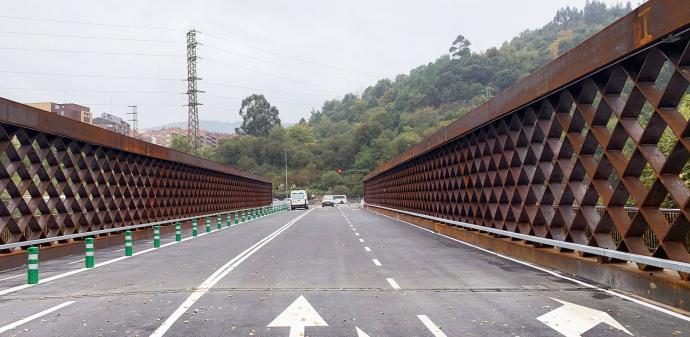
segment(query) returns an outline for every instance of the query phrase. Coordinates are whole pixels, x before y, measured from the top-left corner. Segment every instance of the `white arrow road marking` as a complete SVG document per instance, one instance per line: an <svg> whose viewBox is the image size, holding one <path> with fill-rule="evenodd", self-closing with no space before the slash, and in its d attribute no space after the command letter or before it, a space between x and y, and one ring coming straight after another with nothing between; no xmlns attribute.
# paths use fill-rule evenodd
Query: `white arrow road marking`
<svg viewBox="0 0 690 337"><path fill-rule="evenodd" d="M357 337L370 337L369 335L360 329L361 328L356 327L356 329Z"/></svg>
<svg viewBox="0 0 690 337"><path fill-rule="evenodd" d="M430 320L428 316L424 315L419 315L417 316L432 334L436 337L447 337L447 336L434 322Z"/></svg>
<svg viewBox="0 0 690 337"><path fill-rule="evenodd" d="M304 337L305 327L315 326L319 327L328 325L302 294L297 299L273 320L273 321L266 326L270 328L279 327L290 327L289 337Z"/></svg>
<svg viewBox="0 0 690 337"><path fill-rule="evenodd" d="M45 310L33 315L27 317L15 322L5 326L0 327L0 333L3 333L9 330L15 329L17 327L33 320L51 313L72 304L76 301L68 301L63 303Z"/></svg>
<svg viewBox="0 0 690 337"><path fill-rule="evenodd" d="M238 255L233 258L208 277L203 283L193 290L187 298L154 332L149 336L153 337L162 337L182 315L190 308L206 293L218 282L231 272L244 261L251 256L268 243L308 214L316 208L312 208L296 217L275 231L254 244Z"/></svg>
<svg viewBox="0 0 690 337"><path fill-rule="evenodd" d="M552 299L562 304L562 306L539 317L537 319L566 337L579 337L584 333L601 323L607 324L632 336L634 335L624 327L607 313L602 311L560 300L553 298Z"/></svg>

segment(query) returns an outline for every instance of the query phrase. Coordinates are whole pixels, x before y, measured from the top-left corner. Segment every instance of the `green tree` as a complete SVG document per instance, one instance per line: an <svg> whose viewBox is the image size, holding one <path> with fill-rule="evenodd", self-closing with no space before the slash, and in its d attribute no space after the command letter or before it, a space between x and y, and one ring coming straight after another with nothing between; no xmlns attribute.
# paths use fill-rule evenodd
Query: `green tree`
<svg viewBox="0 0 690 337"><path fill-rule="evenodd" d="M190 148L189 143L186 136L178 135L173 135L172 138L170 148L174 149L175 150L183 152L188 153L190 152Z"/></svg>
<svg viewBox="0 0 690 337"><path fill-rule="evenodd" d="M263 95L254 94L242 100L242 101L239 113L243 120L242 126L236 129L236 133L242 135L267 136L272 128L282 125L279 116L279 111L277 107L271 105Z"/></svg>
<svg viewBox="0 0 690 337"><path fill-rule="evenodd" d="M462 35L458 35L454 41L449 49L449 51L453 57L461 58L470 54L471 52L469 48L471 46L471 42L466 38Z"/></svg>

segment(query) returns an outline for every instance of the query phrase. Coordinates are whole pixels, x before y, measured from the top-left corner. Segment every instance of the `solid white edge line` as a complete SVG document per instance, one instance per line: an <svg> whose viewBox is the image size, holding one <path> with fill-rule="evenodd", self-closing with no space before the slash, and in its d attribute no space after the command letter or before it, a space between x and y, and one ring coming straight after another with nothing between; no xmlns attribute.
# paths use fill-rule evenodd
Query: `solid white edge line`
<svg viewBox="0 0 690 337"><path fill-rule="evenodd" d="M380 266L382 265L378 259L372 259L372 261L376 266Z"/></svg>
<svg viewBox="0 0 690 337"><path fill-rule="evenodd" d="M554 271L514 258L477 246L449 236L435 232L426 228L421 227L412 223L368 210L366 210L372 213L380 215L409 225L421 230L429 232L462 244L482 251L532 268L544 272L562 279L567 280L582 286L600 291L619 298L641 305L650 309L658 311L680 319L686 321L690 322L690 317L636 298L619 293L612 290L604 289L594 285L566 276Z"/></svg>
<svg viewBox="0 0 690 337"><path fill-rule="evenodd" d="M85 259L79 259L81 260L71 261L73 262L68 262L67 265L69 265L85 261Z"/></svg>
<svg viewBox="0 0 690 337"><path fill-rule="evenodd" d="M0 333L3 333L9 330L15 329L17 327L33 320L51 313L72 304L76 301L68 301L50 308L35 314L27 317L15 322L5 326L0 327Z"/></svg>
<svg viewBox="0 0 690 337"><path fill-rule="evenodd" d="M89 270L104 266L116 262L156 250L162 248L182 242L197 238L204 235L218 232L218 229L209 233L203 232L196 236L197 237L189 236L178 242L176 240L169 243L163 244L158 248L150 248L142 251L136 252L131 256L123 256L95 264L93 268L82 268L70 271L39 280L39 284L41 284L60 279L66 277ZM35 286L37 284L24 284L17 286L1 290L0 291L0 296ZM246 221L240 224L245 224L257 220L256 219ZM224 227L221 229L229 228L231 227ZM120 251L125 249L121 249Z"/></svg>
<svg viewBox="0 0 690 337"><path fill-rule="evenodd" d="M401 289L397 282L392 278L386 278L387 281L393 289L398 290L400 290Z"/></svg>
<svg viewBox="0 0 690 337"><path fill-rule="evenodd" d="M149 336L153 337L158 337L163 336L186 311L218 282L238 266L245 260L265 245L311 212L313 208L293 219L280 228L257 242L219 268L200 285L194 289L191 295Z"/></svg>
<svg viewBox="0 0 690 337"><path fill-rule="evenodd" d="M420 320L431 333L436 337L447 337L447 335L427 316L425 315L417 315L417 316Z"/></svg>

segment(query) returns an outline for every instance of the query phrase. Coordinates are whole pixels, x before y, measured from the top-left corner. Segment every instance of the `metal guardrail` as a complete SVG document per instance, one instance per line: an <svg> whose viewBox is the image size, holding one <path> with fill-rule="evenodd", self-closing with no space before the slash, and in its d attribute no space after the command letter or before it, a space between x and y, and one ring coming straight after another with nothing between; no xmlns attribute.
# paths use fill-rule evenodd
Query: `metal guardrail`
<svg viewBox="0 0 690 337"><path fill-rule="evenodd" d="M567 242L528 235L476 225L412 212L366 203L367 206L383 209L429 220L445 223L460 227L494 234L526 241L556 247L562 248L589 254L652 266L676 271L686 273L690 273L690 263L686 263L623 252L597 247L588 246L580 244Z"/></svg>
<svg viewBox="0 0 690 337"><path fill-rule="evenodd" d="M126 231L129 230L151 227L158 225L170 225L176 222L181 222L210 217L214 217L221 215L253 210L262 208L261 206L256 208L249 208L230 211L213 213L202 215L181 218L154 222L142 224L107 229L87 232L40 239L0 245L0 251L7 249L19 248L33 246L42 244L88 237L98 236L99 235Z"/></svg>

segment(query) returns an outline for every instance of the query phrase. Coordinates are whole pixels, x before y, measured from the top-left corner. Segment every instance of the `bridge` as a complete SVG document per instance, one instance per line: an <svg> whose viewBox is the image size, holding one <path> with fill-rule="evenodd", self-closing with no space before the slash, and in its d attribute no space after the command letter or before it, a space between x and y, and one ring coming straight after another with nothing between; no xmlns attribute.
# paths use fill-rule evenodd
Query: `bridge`
<svg viewBox="0 0 690 337"><path fill-rule="evenodd" d="M652 0L415 146L377 167L364 178L365 203L295 211L273 199L270 179L73 121L2 98L0 105L0 336L392 336L682 336L690 333L690 137L689 112L681 105L690 95L690 2L682 0Z"/></svg>

